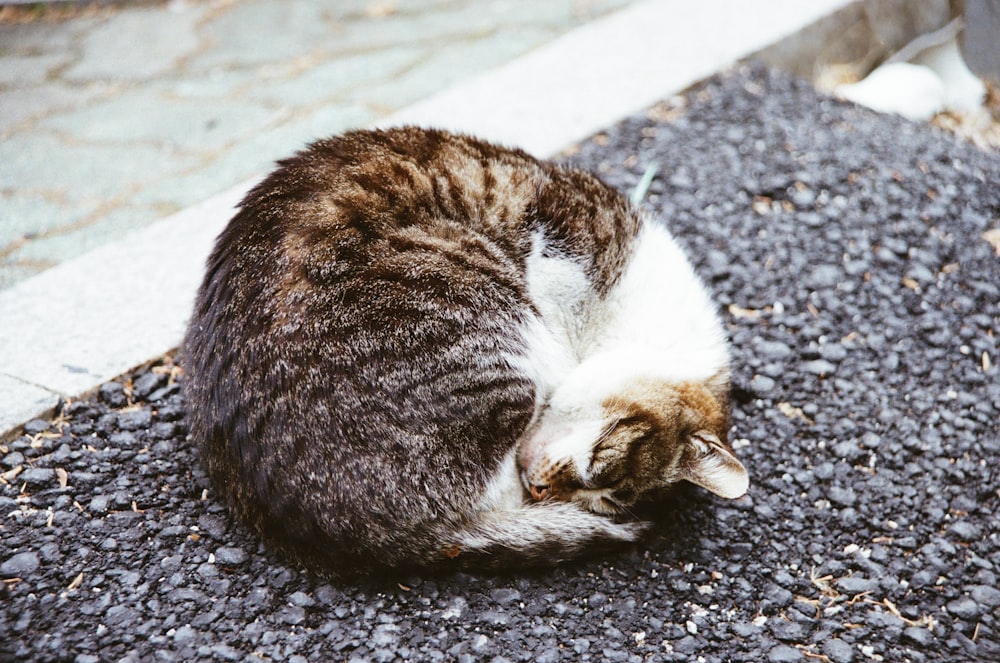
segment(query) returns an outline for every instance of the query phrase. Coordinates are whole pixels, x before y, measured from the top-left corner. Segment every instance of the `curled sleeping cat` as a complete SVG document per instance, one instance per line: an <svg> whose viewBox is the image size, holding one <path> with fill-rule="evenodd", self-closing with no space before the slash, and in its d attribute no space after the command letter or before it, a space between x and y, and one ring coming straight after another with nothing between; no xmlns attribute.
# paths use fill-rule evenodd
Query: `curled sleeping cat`
<svg viewBox="0 0 1000 663"><path fill-rule="evenodd" d="M187 398L192 438L200 445L213 486L239 516L272 543L309 564L337 569L449 564L549 564L611 542L635 540L645 526L631 518L629 508L680 481L690 481L726 498L740 497L748 487L747 474L727 443L729 371L724 333L705 290L667 229L632 210L622 196L590 175L536 160L525 153L438 131L408 128L355 132L316 143L281 165L248 195L213 249L185 340Z"/></svg>

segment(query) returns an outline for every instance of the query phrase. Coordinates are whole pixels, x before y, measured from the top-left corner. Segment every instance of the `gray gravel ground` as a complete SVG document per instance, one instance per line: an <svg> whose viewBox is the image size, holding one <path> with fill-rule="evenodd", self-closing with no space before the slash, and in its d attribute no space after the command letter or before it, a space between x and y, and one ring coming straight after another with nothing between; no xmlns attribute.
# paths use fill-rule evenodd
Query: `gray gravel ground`
<svg viewBox="0 0 1000 663"><path fill-rule="evenodd" d="M753 479L750 495L733 503L717 500L692 487L679 490L649 541L615 556L534 574L323 580L281 563L229 520L212 495L185 436L184 405L172 360L103 386L98 396L67 404L56 421L30 421L23 435L0 448L0 658L7 660L412 660L805 661L1000 661L1000 448L997 332L1000 328L1000 255L984 234L1000 222L1000 155L976 150L939 131L822 98L804 83L760 69L747 69L710 80L683 98L628 120L581 146L570 158L628 190L652 162L659 167L645 204L669 221L717 295L735 346L736 390L733 437Z"/></svg>

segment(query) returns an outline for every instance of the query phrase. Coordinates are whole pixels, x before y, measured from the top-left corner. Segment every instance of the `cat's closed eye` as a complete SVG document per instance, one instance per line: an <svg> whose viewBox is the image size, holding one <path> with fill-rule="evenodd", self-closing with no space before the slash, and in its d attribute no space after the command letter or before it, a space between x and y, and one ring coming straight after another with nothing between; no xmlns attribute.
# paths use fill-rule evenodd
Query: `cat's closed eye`
<svg viewBox="0 0 1000 663"><path fill-rule="evenodd" d="M650 431L638 426L638 419L631 420L619 419L609 424L593 446L587 473L589 479L588 484L593 486L608 487L620 482L628 470L629 460L639 452L638 448L649 435Z"/></svg>

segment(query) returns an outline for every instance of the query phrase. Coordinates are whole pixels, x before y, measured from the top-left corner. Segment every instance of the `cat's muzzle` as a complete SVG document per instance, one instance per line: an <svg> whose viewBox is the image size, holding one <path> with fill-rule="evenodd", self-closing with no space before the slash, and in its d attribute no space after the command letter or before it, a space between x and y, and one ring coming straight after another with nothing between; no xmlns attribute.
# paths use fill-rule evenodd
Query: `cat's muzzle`
<svg viewBox="0 0 1000 663"><path fill-rule="evenodd" d="M542 486L531 484L529 486L529 493L534 501L541 501L548 498L551 493L549 486Z"/></svg>

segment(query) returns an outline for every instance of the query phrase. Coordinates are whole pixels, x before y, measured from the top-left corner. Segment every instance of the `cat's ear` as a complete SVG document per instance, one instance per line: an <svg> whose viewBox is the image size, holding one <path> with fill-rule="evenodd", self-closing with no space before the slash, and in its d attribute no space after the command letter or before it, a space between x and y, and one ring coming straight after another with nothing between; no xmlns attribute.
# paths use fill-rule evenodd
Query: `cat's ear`
<svg viewBox="0 0 1000 663"><path fill-rule="evenodd" d="M691 435L686 441L687 447L681 457L680 477L724 498L735 499L744 495L748 491L749 479L744 466L720 440L717 436L708 431L702 430Z"/></svg>

